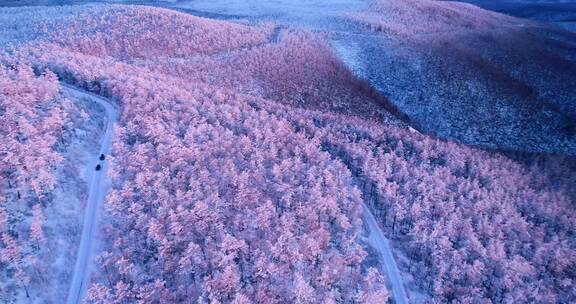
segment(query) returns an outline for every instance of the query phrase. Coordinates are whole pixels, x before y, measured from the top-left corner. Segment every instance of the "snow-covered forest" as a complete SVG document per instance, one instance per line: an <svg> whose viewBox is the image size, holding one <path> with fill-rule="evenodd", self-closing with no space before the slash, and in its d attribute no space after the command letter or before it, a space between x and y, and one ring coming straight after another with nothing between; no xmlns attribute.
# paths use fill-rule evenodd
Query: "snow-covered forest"
<svg viewBox="0 0 576 304"><path fill-rule="evenodd" d="M96 3L66 6L0 8L0 303L570 303L576 301L576 197L575 56L573 34L554 27L483 10L468 4L422 0L377 0L369 2L337 0L333 8L315 16L318 5L267 3L250 16L240 3L228 6L238 13L210 11L212 3L179 1L150 5Z"/></svg>

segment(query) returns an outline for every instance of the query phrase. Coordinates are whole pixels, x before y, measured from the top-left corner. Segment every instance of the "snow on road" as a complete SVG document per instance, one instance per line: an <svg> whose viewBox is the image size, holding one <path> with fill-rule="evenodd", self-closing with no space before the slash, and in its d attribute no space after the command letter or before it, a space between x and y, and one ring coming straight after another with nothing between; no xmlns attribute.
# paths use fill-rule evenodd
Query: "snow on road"
<svg viewBox="0 0 576 304"><path fill-rule="evenodd" d="M358 172L361 171L350 162L346 161L347 157L342 158L338 148L334 149L326 149L326 152L330 153L333 158L341 160L352 172L351 185L357 187L361 192L363 217L362 215L363 225L366 230L366 234L364 234L364 243L378 253L376 257L380 266L379 272L387 277L390 286L387 287L390 293L390 297L395 304L415 303L423 302L412 296L409 302L401 273L394 258L389 240L385 236L367 204L371 198L373 199L365 189L364 185L374 183L370 179ZM414 295L414 290L410 289L411 294Z"/></svg>
<svg viewBox="0 0 576 304"><path fill-rule="evenodd" d="M366 224L368 226L369 232L367 239L368 244L380 254L384 273L386 273L391 285L391 293L395 303L402 304L408 303L406 293L398 267L392 253L389 240L384 235L371 212L367 206L363 203L363 217Z"/></svg>
<svg viewBox="0 0 576 304"><path fill-rule="evenodd" d="M106 160L102 161L95 158L93 170L89 178L90 183L88 199L85 210L81 237L71 283L67 299L67 304L75 304L82 303L83 297L89 283L93 256L98 228L99 214L105 198L105 194L107 189L106 176L108 165ZM76 98L84 98L89 99L101 105L105 110L107 118L105 132L100 141L100 154L108 155L112 145L113 126L118 116L118 111L114 104L103 98L80 90L72 86L62 84L64 91ZM102 165L99 171L94 170L97 164Z"/></svg>

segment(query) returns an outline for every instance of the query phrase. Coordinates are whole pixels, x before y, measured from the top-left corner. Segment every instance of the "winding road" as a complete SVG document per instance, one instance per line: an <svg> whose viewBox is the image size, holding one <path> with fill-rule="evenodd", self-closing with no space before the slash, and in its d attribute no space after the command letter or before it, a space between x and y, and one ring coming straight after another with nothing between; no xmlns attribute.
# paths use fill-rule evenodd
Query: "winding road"
<svg viewBox="0 0 576 304"><path fill-rule="evenodd" d="M89 179L89 192L87 204L85 210L81 238L66 304L77 304L82 303L90 278L95 240L98 230L98 224L100 212L104 203L105 195L107 187L106 179L106 175L108 164L106 160L99 160L95 157L94 165L91 169ZM112 102L99 96L88 93L70 85L62 84L63 90L71 96L81 99L89 99L101 105L105 110L107 119L105 132L100 141L100 152L97 157L101 154L108 155L112 145L113 126L117 119L118 115L118 110ZM95 165L101 164L101 170L95 171Z"/></svg>
<svg viewBox="0 0 576 304"><path fill-rule="evenodd" d="M384 269L381 269L387 276L390 282L392 290L391 291L392 297L397 304L404 304L408 302L406 293L398 267L392 253L389 240L384 235L366 204L362 204L363 210L363 218L369 230L369 234L367 238L368 244L380 253L382 265Z"/></svg>
<svg viewBox="0 0 576 304"><path fill-rule="evenodd" d="M364 184L374 184L374 182L360 172L362 171L349 161L350 157L342 155L342 149L336 146L324 149L331 155L333 159L338 159L349 168L352 174L351 185L356 187L361 191L362 203L362 219L366 232L365 239L366 245L374 249L378 256L379 271L386 276L390 284L389 289L391 298L395 304L400 304L411 303L408 299L406 291L401 274L394 257L389 239L386 238L378 223L367 204L371 196L365 188Z"/></svg>

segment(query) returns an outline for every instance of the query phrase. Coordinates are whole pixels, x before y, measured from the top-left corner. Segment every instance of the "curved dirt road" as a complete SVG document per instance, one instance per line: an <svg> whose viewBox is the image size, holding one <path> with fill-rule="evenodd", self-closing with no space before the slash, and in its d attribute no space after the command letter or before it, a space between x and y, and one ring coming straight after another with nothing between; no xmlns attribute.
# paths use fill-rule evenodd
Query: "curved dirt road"
<svg viewBox="0 0 576 304"><path fill-rule="evenodd" d="M94 168L97 164L101 164L101 170L97 171L92 168L89 180L89 192L87 204L85 208L81 238L78 251L66 304L77 304L82 303L90 278L95 240L98 229L99 214L104 202L107 185L105 181L108 164L106 160L94 159ZM108 100L81 90L75 87L64 84L62 84L63 90L73 97L89 99L99 104L105 109L106 115L106 127L105 132L100 141L100 149L99 154L109 155L112 144L113 126L117 119L118 115L118 111L115 105Z"/></svg>
<svg viewBox="0 0 576 304"><path fill-rule="evenodd" d="M406 293L398 267L392 253L389 241L384 235L377 223L374 217L366 205L362 203L363 211L363 218L369 229L369 233L367 240L370 246L377 250L381 257L382 265L384 269L382 269L387 276L390 282L392 288L391 293L392 297L397 304L403 304L408 303Z"/></svg>

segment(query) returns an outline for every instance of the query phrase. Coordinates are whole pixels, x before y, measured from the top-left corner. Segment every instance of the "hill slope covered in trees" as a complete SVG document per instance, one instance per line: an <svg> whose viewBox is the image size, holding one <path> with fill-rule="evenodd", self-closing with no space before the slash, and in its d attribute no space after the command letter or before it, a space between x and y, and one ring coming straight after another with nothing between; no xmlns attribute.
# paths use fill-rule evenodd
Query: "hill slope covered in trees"
<svg viewBox="0 0 576 304"><path fill-rule="evenodd" d="M362 202L366 203L402 257L401 269L416 279L408 297L420 289L432 302L575 302L573 283L576 260L574 239L575 163L571 158L536 156L518 161L501 153L489 152L424 135L409 128L392 106L363 82L355 78L320 35L301 30L279 30L271 23L248 25L200 18L160 8L115 5L47 9L49 14L63 17L41 22L44 15L31 8L26 14L31 24L29 36L5 47L0 56L2 76L0 119L14 117L7 112L50 99L58 106L59 81L118 102L121 107L110 163L112 189L107 195L103 226L104 243L87 297L88 303L384 303L388 298L386 273L380 273L363 236ZM36 139L19 130L1 133L0 264L5 282L26 287L17 244L30 243L27 237L2 221L18 202L11 181L23 178L27 161L50 163L58 161L51 133ZM9 140L45 146L46 153L34 154L34 149L21 149L25 162L8 157ZM31 176L32 184L49 193L55 182ZM46 81L48 93L32 90L29 81ZM43 164L42 176L53 177L57 168ZM42 107L32 107L42 117L54 112ZM25 297L22 290L17 296L6 295L7 303ZM14 95L14 83L21 83L27 88ZM36 271L26 275L38 281ZM65 124L61 116L52 123ZM368 17L355 15L363 23Z"/></svg>
<svg viewBox="0 0 576 304"><path fill-rule="evenodd" d="M576 148L576 109L574 101L576 94L576 34L549 26L488 11L466 3L423 0L398 1L390 0L375 0L370 9L347 15L349 19L380 38L359 36L355 39L341 41L340 49L353 51L349 64L356 73L367 79L396 105L422 131L464 143L493 149L567 154L574 155Z"/></svg>

